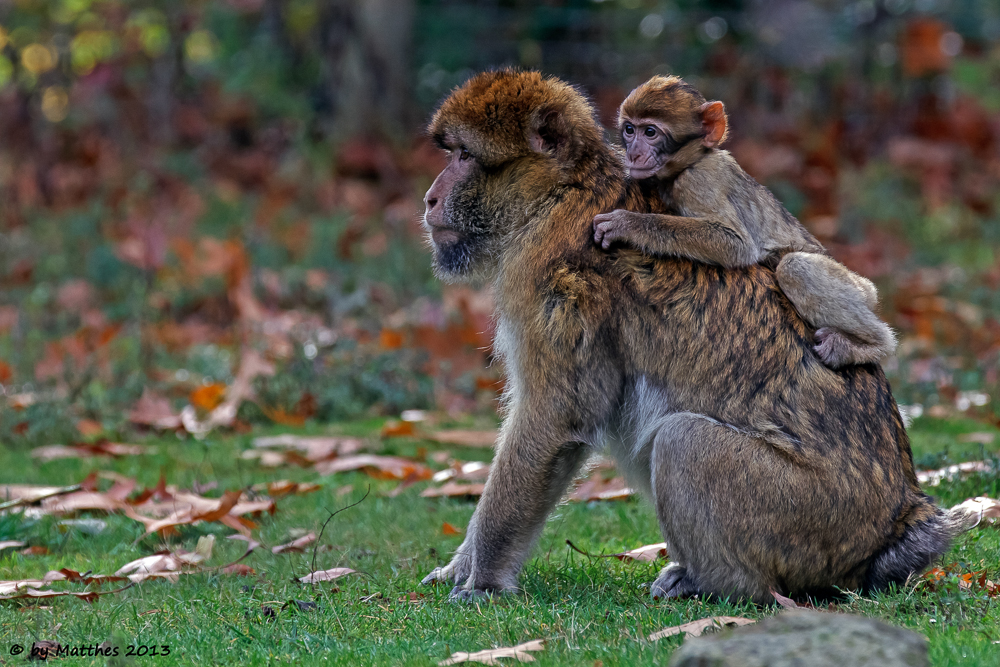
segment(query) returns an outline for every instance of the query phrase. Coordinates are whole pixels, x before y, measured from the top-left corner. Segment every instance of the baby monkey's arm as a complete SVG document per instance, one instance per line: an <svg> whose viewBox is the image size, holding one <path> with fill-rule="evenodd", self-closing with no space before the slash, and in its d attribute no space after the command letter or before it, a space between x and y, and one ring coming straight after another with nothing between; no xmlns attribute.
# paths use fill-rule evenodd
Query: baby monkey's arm
<svg viewBox="0 0 1000 667"><path fill-rule="evenodd" d="M658 214L645 214L619 209L608 213L597 215L594 220L594 239L602 248L607 249L616 241L626 242L651 255L672 255L731 268L747 266L759 262L763 251L742 225L733 223L722 217L687 217Z"/></svg>

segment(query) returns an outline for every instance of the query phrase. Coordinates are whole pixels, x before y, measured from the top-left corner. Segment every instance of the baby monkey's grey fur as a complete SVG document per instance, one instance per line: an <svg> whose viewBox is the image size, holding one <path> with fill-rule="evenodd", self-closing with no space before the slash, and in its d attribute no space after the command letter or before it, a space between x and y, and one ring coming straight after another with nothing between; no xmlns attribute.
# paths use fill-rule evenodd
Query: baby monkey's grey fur
<svg viewBox="0 0 1000 667"><path fill-rule="evenodd" d="M816 351L825 364L833 368L878 361L895 351L896 339L891 329L874 312L879 302L874 284L829 257L821 244L776 200L769 190L748 176L728 152L717 148L727 135L727 120L722 102L707 102L700 93L677 77L656 76L633 91L620 107L618 127L625 144L630 175L635 179L656 178L658 193L672 215L638 213L620 209L594 217L594 239L606 249L615 241L627 242L649 254L680 256L733 269L759 263L774 267L781 288L803 318L816 328Z"/></svg>

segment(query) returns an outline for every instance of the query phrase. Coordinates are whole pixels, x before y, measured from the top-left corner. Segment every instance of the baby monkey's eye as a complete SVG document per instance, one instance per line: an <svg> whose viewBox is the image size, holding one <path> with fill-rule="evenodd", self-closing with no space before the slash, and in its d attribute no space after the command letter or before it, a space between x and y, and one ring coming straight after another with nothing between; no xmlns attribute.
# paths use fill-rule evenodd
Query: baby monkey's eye
<svg viewBox="0 0 1000 667"><path fill-rule="evenodd" d="M459 157L461 161L467 160L471 156L469 152L465 147L461 147Z"/></svg>
<svg viewBox="0 0 1000 667"><path fill-rule="evenodd" d="M650 126L648 127L647 127L644 133L646 137L652 138L652 137L656 136L656 130L654 127Z"/></svg>
<svg viewBox="0 0 1000 667"><path fill-rule="evenodd" d="M635 133L635 129L633 125L629 123L626 123L623 128L624 135L631 136Z"/></svg>

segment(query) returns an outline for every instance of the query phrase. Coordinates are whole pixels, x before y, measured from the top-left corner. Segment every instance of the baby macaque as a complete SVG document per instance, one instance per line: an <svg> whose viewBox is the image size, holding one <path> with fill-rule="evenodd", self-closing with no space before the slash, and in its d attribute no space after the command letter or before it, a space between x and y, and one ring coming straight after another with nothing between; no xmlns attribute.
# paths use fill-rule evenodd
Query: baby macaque
<svg viewBox="0 0 1000 667"><path fill-rule="evenodd" d="M727 117L722 102L709 102L694 88L677 77L656 76L631 92L619 110L618 127L625 145L628 173L634 180L655 179L659 195L672 215L638 213L620 209L594 217L594 238L605 250L615 242L626 242L651 255L675 255L734 269L758 263L774 266L779 285L803 319L816 328L816 354L831 368L875 362L895 351L896 341L892 330L874 314L878 296L873 284L829 257L821 244L778 202L771 192L748 175L727 151L717 148L727 138Z"/></svg>

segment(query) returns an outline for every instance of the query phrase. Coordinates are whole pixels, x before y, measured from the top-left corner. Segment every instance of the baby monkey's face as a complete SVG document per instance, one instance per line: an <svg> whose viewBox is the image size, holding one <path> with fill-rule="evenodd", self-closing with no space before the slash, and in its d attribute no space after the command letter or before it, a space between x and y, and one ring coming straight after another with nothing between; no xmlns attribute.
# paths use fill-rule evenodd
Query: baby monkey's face
<svg viewBox="0 0 1000 667"><path fill-rule="evenodd" d="M667 125L654 119L639 119L623 118L620 126L623 142L626 149L626 165L631 178L639 180L655 176L663 167L680 145L673 137Z"/></svg>

